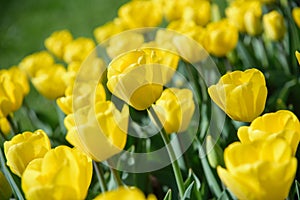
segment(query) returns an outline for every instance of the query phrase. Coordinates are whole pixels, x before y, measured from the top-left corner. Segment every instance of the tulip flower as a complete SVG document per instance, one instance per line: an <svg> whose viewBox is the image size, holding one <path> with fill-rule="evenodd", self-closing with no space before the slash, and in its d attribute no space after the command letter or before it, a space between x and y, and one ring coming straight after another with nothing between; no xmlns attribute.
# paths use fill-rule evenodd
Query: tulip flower
<svg viewBox="0 0 300 200"><path fill-rule="evenodd" d="M152 194L148 195L148 197L146 198L142 191L137 188L133 187L126 188L124 187L119 187L118 189L111 191L106 192L101 194L97 196L94 200L125 200L129 199L140 200L157 200L157 198Z"/></svg>
<svg viewBox="0 0 300 200"><path fill-rule="evenodd" d="M13 173L21 177L25 169L29 163L33 160L37 158L42 158L51 148L50 142L48 137L46 133L42 130L38 130L34 132L26 132L17 135L12 138L12 140L4 142L4 152L7 160L7 164L10 168Z"/></svg>
<svg viewBox="0 0 300 200"><path fill-rule="evenodd" d="M27 95L29 93L30 89L30 87L26 73L25 73L19 68L15 66L11 67L6 71L9 73L10 78L15 84L19 84L21 87L23 91L23 96Z"/></svg>
<svg viewBox="0 0 300 200"><path fill-rule="evenodd" d="M300 7L297 7L292 10L292 15L295 22L299 29L300 27Z"/></svg>
<svg viewBox="0 0 300 200"><path fill-rule="evenodd" d="M193 94L191 90L187 89L168 88L164 90L160 98L156 101L155 105L152 106L158 117L165 130L169 134L176 132L181 132L185 131L188 127L192 118L195 109L195 105L193 99Z"/></svg>
<svg viewBox="0 0 300 200"><path fill-rule="evenodd" d="M55 64L46 69L42 69L38 70L35 77L31 79L32 82L35 87L38 91L40 93L44 96L49 99L55 99L62 96L65 92L67 86L65 80L65 78L67 74L66 70L63 65L57 64Z"/></svg>
<svg viewBox="0 0 300 200"><path fill-rule="evenodd" d="M260 33L261 31L261 19L260 19L262 15L261 3L258 1L234 1L226 10L226 15L228 19L231 23L237 27L240 32L246 32L251 35L255 35Z"/></svg>
<svg viewBox="0 0 300 200"><path fill-rule="evenodd" d="M63 58L64 53L66 45L68 45L73 39L73 37L71 33L67 30L59 30L61 31L56 31L49 36L45 41L45 47L52 53L57 57L61 59Z"/></svg>
<svg viewBox="0 0 300 200"><path fill-rule="evenodd" d="M209 1L199 1L197 2L191 2L185 7L184 8L182 16L182 19L190 21L194 21L197 25L201 26L205 26L210 20L211 16L211 6Z"/></svg>
<svg viewBox="0 0 300 200"><path fill-rule="evenodd" d="M282 40L285 34L286 30L285 24L284 22L284 18L279 12L274 10L274 11L271 12L264 15L263 17L263 21L264 31L266 35L266 37L270 39L275 41Z"/></svg>
<svg viewBox="0 0 300 200"><path fill-rule="evenodd" d="M65 62L70 63L75 61L82 62L83 62L92 51L95 47L95 44L93 40L89 38L80 37L72 41L66 45L64 49L64 53L63 58Z"/></svg>
<svg viewBox="0 0 300 200"><path fill-rule="evenodd" d="M231 118L238 121L250 122L260 115L264 109L267 96L267 89L265 79L263 74L258 70L253 68L245 71L236 71L223 75L217 84L213 85L208 88L208 92L213 101Z"/></svg>
<svg viewBox="0 0 300 200"><path fill-rule="evenodd" d="M92 177L92 160L87 157L79 151L66 146L59 146L47 152L43 158L36 159L29 163L22 176L22 186L26 199L35 200L46 198L55 200L66 199L85 199Z"/></svg>
<svg viewBox="0 0 300 200"><path fill-rule="evenodd" d="M214 22L208 24L205 32L203 46L209 53L215 56L220 57L224 56L229 52L233 50L236 46L238 41L238 32L237 28L228 22L228 20L220 20L222 21Z"/></svg>
<svg viewBox="0 0 300 200"><path fill-rule="evenodd" d="M138 0L136 1L131 1L127 3L120 7L118 11L118 15L121 20L124 20L125 24L130 28L152 27L156 27L157 26L161 23L163 18L162 11L159 5L152 1L146 1ZM149 20L144 20L147 18Z"/></svg>
<svg viewBox="0 0 300 200"><path fill-rule="evenodd" d="M24 71L30 78L33 77L35 77L38 70L42 69L46 69L53 65L54 64L54 60L52 56L48 52L44 51L42 51L30 55L26 57L21 61L19 65L20 69Z"/></svg>
<svg viewBox="0 0 300 200"><path fill-rule="evenodd" d="M11 129L10 124L6 117L0 117L0 131L6 135L9 133Z"/></svg>
<svg viewBox="0 0 300 200"><path fill-rule="evenodd" d="M269 137L280 137L286 140L291 146L294 155L296 153L297 147L300 140L300 125L299 121L295 115L291 112L286 110L281 110L274 113L268 113L253 120L250 126L243 126L238 129L238 137L242 143L249 143L253 141L261 139L265 139Z"/></svg>
<svg viewBox="0 0 300 200"><path fill-rule="evenodd" d="M257 141L247 144L236 142L227 147L224 152L224 158L226 169L218 166L217 171L221 180L238 199L247 199L251 200L262 199L266 199L281 200L287 197L295 176L297 168L297 159L293 155L290 145L284 140L280 138L269 138L269 139Z"/></svg>
<svg viewBox="0 0 300 200"><path fill-rule="evenodd" d="M94 35L98 43L101 43L112 36L121 32L127 29L126 24L125 26L124 20L122 20L118 18L117 18L112 21L107 23L102 26L98 27L94 30Z"/></svg>
<svg viewBox="0 0 300 200"><path fill-rule="evenodd" d="M111 62L108 67L108 71L107 75L108 79L107 85L109 90L116 96L120 98L138 110L144 110L151 106L160 96L163 89L163 85L167 83L172 77L177 67L179 59L177 55L170 52L154 48L142 48L144 49L131 51L125 54L120 55Z"/></svg>
<svg viewBox="0 0 300 200"><path fill-rule="evenodd" d="M65 119L65 124L68 130L67 136L67 140L73 145L78 148L91 157L95 160L99 161L103 161L116 154L122 151L125 146L127 138L127 134L129 115L129 110L127 105L124 105L123 109L120 112L111 101L100 101L95 104L95 108L94 110L87 107L81 109L76 112L72 115L68 115Z"/></svg>

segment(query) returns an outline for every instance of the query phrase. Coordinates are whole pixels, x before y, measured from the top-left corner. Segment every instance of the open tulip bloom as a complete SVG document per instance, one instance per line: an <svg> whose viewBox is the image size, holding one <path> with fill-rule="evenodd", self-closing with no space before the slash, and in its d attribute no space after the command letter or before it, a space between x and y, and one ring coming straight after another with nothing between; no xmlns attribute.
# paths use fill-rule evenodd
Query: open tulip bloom
<svg viewBox="0 0 300 200"><path fill-rule="evenodd" d="M44 41L44 47L37 52L28 51L24 58L17 57L20 62L7 69L0 69L0 199L57 200L65 199L125 200L192 199L291 200L300 198L300 180L298 168L300 132L300 17L300 6L297 0L250 0L211 1L205 0L127 0L123 2L103 0L91 9L82 4L80 9L98 17L104 13L110 13L112 7L117 10L115 18L98 27L88 24L97 20L87 20L86 27L94 27L94 38L78 36L76 29L66 27L48 34ZM11 31L6 33L1 28L0 63L10 48L4 48L6 35L11 35ZM23 40L24 46L31 46L30 40ZM6 57L10 58L22 50L21 48ZM75 7L67 5L63 12L69 11ZM92 13L93 8L97 10L97 14ZM7 24L0 22L0 28ZM14 24L17 31L22 29ZM108 9L98 13L98 9ZM110 5L103 7L105 1ZM81 17L81 12L74 17Z"/></svg>

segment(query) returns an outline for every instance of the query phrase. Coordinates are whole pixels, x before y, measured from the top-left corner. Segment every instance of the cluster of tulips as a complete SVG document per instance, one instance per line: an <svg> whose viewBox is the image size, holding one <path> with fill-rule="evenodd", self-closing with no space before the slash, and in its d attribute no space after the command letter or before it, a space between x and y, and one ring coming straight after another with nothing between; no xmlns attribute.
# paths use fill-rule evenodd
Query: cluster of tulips
<svg viewBox="0 0 300 200"><path fill-rule="evenodd" d="M98 200L133 199L141 200L172 199L293 199L300 196L298 178L297 149L300 138L300 98L300 54L297 50L300 46L300 2L283 0L236 0L215 2L207 0L132 0L120 7L116 18L94 30L95 39L82 37L75 38L69 30L58 30L47 37L44 42L45 49L27 56L17 65L0 71L0 163L0 199L94 199ZM51 106L47 110L56 119L47 119L48 115L31 107L40 103ZM151 154L160 149L166 149L165 154ZM142 155L144 160L138 159L137 154Z"/></svg>

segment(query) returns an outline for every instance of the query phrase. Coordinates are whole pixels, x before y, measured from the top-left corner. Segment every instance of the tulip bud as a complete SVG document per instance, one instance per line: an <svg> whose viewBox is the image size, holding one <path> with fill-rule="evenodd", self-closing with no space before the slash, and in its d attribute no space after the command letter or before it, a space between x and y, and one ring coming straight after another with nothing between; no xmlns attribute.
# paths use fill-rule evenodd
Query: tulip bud
<svg viewBox="0 0 300 200"><path fill-rule="evenodd" d="M238 129L238 137L242 143L247 143L258 140L263 139L270 137L279 137L285 139L291 146L294 155L296 153L297 147L300 140L300 125L299 121L295 115L291 112L286 110L281 110L274 113L268 113L253 120L250 126L243 126Z"/></svg>
<svg viewBox="0 0 300 200"><path fill-rule="evenodd" d="M92 51L95 47L95 44L93 40L89 38L80 37L70 42L66 45L64 49L64 53L63 58L65 62L70 63L75 61L82 62L83 62Z"/></svg>
<svg viewBox="0 0 300 200"><path fill-rule="evenodd" d="M220 57L224 56L229 52L233 50L236 46L238 41L238 31L236 27L231 24L226 20L220 20L222 21L214 22L208 24L205 33L203 37L204 38L203 45L206 50L211 54L215 56Z"/></svg>
<svg viewBox="0 0 300 200"><path fill-rule="evenodd" d="M55 64L46 69L42 69L38 70L35 77L31 79L32 82L35 87L38 91L40 93L44 96L49 99L55 99L59 97L63 96L64 93L67 86L66 87L65 77L67 74L66 70L63 65L57 64Z"/></svg>
<svg viewBox="0 0 300 200"><path fill-rule="evenodd" d="M252 68L254 69L249 69L243 72L241 71L236 71L223 75L217 84L213 85L208 88L208 92L213 101L231 118L238 121L250 122L260 115L264 109L267 96L267 89L265 79L263 74L259 70Z"/></svg>
<svg viewBox="0 0 300 200"><path fill-rule="evenodd" d="M269 13L268 13L263 16L263 24L266 37L272 40L277 41L283 39L284 35L285 35L286 29L283 16L277 11L273 11Z"/></svg>
<svg viewBox="0 0 300 200"><path fill-rule="evenodd" d="M209 135L208 134L206 141L206 150L209 163L212 168L216 168L219 165L223 166L224 164L223 156L223 152L222 148L218 145L218 143L214 141L212 137Z"/></svg>
<svg viewBox="0 0 300 200"><path fill-rule="evenodd" d="M119 187L118 189L111 191L106 192L101 194L97 196L94 200L117 200L121 197L125 199L144 200L157 200L157 199L154 195L150 194L147 199L142 191L137 188L133 187L127 188L123 187Z"/></svg>
<svg viewBox="0 0 300 200"><path fill-rule="evenodd" d="M85 199L92 177L92 160L87 157L76 149L72 149L66 146L59 146L48 151L43 158L36 159L29 163L22 176L22 186L26 199L36 200L45 198L54 200L67 199Z"/></svg>
<svg viewBox="0 0 300 200"><path fill-rule="evenodd" d="M195 105L193 99L193 94L191 90L187 89L168 88L164 90L160 98L156 101L155 105L152 106L166 132L169 134L176 132L181 132L185 131L188 127L192 118L195 109Z"/></svg>
<svg viewBox="0 0 300 200"><path fill-rule="evenodd" d="M25 169L29 163L33 160L37 158L42 158L51 148L50 142L48 137L46 133L42 130L38 130L33 133L31 132L26 132L17 135L12 138L12 140L4 142L4 152L7 160L7 164L10 168L13 173L21 177Z"/></svg>
<svg viewBox="0 0 300 200"><path fill-rule="evenodd" d="M238 142L233 143L226 148L224 152L224 159L227 170L221 167L217 167L218 174L221 180L238 199L286 199L289 193L290 188L294 180L297 168L297 159L293 155L289 144L284 140L280 138L269 138L265 140L261 140L245 144Z"/></svg>
<svg viewBox="0 0 300 200"><path fill-rule="evenodd" d="M49 53L45 51L40 51L42 52L35 53L26 57L21 61L19 65L20 69L24 71L30 77L35 77L38 70L42 69L46 69L53 65L54 64L54 60L53 57Z"/></svg>
<svg viewBox="0 0 300 200"><path fill-rule="evenodd" d="M53 33L47 38L46 37L45 44L44 42L46 48L52 53L59 58L62 59L63 57L66 45L70 43L73 39L72 34L67 30L61 30Z"/></svg>
<svg viewBox="0 0 300 200"><path fill-rule="evenodd" d="M300 7L297 7L292 10L292 15L295 22L299 29L300 27Z"/></svg>
<svg viewBox="0 0 300 200"><path fill-rule="evenodd" d="M7 180L3 173L2 172L1 170L0 173L0 199L5 200L9 200L12 194L12 191L10 185Z"/></svg>
<svg viewBox="0 0 300 200"><path fill-rule="evenodd" d="M10 124L7 119L6 117L0 117L0 131L6 135L10 132L11 129Z"/></svg>
<svg viewBox="0 0 300 200"><path fill-rule="evenodd" d="M154 48L142 48L144 49L131 51L121 55L116 58L109 64L107 76L108 80L107 85L108 89L116 96L123 100L138 110L144 110L151 106L159 97L161 94L163 89L163 85L167 83L172 77L177 67L179 59L177 55L170 52Z"/></svg>
<svg viewBox="0 0 300 200"><path fill-rule="evenodd" d="M246 32L251 35L256 35L261 33L262 29L261 16L261 11L260 14L257 14L258 11L252 10L251 11L247 11L244 16L245 26Z"/></svg>

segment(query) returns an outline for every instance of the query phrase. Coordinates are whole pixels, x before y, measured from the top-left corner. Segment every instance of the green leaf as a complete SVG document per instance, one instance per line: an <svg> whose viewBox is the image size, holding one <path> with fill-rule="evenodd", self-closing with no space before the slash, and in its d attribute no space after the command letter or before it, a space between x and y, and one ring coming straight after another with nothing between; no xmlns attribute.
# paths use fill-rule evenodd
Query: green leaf
<svg viewBox="0 0 300 200"><path fill-rule="evenodd" d="M295 185L297 197L297 199L300 199L300 193L299 189L300 185L298 181L296 179L295 181Z"/></svg>
<svg viewBox="0 0 300 200"><path fill-rule="evenodd" d="M169 189L163 200L172 200L172 191L173 190Z"/></svg>
<svg viewBox="0 0 300 200"><path fill-rule="evenodd" d="M183 196L182 199L190 199L191 197L191 193L195 182L193 181L187 188L185 191Z"/></svg>

